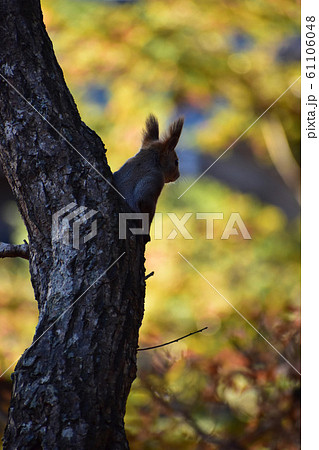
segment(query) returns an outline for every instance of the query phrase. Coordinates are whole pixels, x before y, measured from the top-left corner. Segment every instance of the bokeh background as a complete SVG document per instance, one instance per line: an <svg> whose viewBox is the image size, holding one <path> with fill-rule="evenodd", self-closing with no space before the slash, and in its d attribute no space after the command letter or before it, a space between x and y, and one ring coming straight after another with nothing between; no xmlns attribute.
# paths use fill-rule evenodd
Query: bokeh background
<svg viewBox="0 0 319 450"><path fill-rule="evenodd" d="M140 347L160 344L206 326L207 330L165 348L138 353L138 376L131 389L125 421L131 449L300 449L300 379L299 329L300 259L299 229L300 95L300 3L293 0L237 0L217 1L197 0L99 1L42 0L44 19L58 59L84 122L98 133L106 144L108 163L114 172L138 150L145 118L151 112L158 116L162 131L178 116L184 114L185 124L178 150L181 170L181 178L164 189L157 208L163 215L163 240L152 239L146 250L146 269L156 274L148 279L144 321L140 331ZM0 262L0 367L1 373L30 345L37 320L37 312L26 261L6 259ZM20 243L27 235L5 180L0 176L0 241ZM253 239L245 240L240 232L226 240L221 238L231 212L238 212ZM193 238L186 240L178 233L174 240L166 238L174 228L167 212L175 212L179 218L186 212L193 213L186 225ZM0 380L0 425L4 428L10 392L10 374L9 370ZM205 221L194 219L197 212L222 212L224 219L215 221L214 239L205 239ZM274 345L297 370L293 369L225 300L223 296ZM211 169L182 196L178 198L204 170L216 161ZM285 94L244 134L245 130L286 90ZM209 282L211 286L180 256L179 251Z"/></svg>

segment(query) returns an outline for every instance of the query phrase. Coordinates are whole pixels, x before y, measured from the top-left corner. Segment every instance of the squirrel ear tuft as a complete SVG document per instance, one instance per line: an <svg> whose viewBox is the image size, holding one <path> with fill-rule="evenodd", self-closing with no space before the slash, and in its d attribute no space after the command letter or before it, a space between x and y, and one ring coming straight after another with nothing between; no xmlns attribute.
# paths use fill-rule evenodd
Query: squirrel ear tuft
<svg viewBox="0 0 319 450"><path fill-rule="evenodd" d="M162 141L167 149L168 150L174 150L179 140L183 126L184 122L184 118L180 117L170 125L168 132L164 137Z"/></svg>
<svg viewBox="0 0 319 450"><path fill-rule="evenodd" d="M146 147L150 145L153 142L159 140L159 126L157 118L152 114L150 114L146 121L146 127L143 133L142 143L142 147Z"/></svg>

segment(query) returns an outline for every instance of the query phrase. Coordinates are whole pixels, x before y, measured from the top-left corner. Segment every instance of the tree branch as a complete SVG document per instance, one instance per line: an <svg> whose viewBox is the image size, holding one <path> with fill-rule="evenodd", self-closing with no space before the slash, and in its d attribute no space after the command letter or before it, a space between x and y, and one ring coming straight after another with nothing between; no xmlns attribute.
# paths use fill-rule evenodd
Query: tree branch
<svg viewBox="0 0 319 450"><path fill-rule="evenodd" d="M190 413L185 405L183 405L170 391L170 394L165 396L162 392L153 385L144 377L140 377L142 380L143 386L148 390L155 401L167 410L175 415L179 415L194 431L200 439L200 440L213 445L220 449L227 450L238 450L238 447L234 446L229 446L229 442L212 434L207 433L201 429Z"/></svg>
<svg viewBox="0 0 319 450"><path fill-rule="evenodd" d="M145 281L149 278L154 275L154 271L151 272L147 275L145 277Z"/></svg>
<svg viewBox="0 0 319 450"><path fill-rule="evenodd" d="M143 351L148 350L155 349L166 346L179 341L190 336L203 331L207 329L208 328L207 326L203 328L194 332L192 332L184 336L178 338L174 340L161 344L154 346L142 348L138 348L137 351Z"/></svg>
<svg viewBox="0 0 319 450"><path fill-rule="evenodd" d="M0 258L13 257L20 257L29 260L29 246L27 243L19 245L10 244L8 243L4 243L0 242Z"/></svg>

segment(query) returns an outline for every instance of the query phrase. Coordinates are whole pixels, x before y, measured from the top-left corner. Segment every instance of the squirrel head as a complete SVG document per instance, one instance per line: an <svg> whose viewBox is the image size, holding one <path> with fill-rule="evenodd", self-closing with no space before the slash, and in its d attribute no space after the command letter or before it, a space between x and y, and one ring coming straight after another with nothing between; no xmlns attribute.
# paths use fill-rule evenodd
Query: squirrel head
<svg viewBox="0 0 319 450"><path fill-rule="evenodd" d="M159 139L159 127L157 118L151 114L147 119L142 141L142 149L154 152L158 155L158 160L164 176L165 183L173 182L179 178L179 168L178 159L175 148L179 140L184 122L184 118L181 117L171 124L166 134Z"/></svg>

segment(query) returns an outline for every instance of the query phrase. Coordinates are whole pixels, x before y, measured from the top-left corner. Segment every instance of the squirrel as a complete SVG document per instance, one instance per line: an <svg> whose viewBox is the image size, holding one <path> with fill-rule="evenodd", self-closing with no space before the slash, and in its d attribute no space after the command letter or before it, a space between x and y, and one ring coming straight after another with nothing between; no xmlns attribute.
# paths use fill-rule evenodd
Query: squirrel
<svg viewBox="0 0 319 450"><path fill-rule="evenodd" d="M123 196L130 207L134 212L149 213L149 226L154 218L157 201L165 183L173 182L180 177L178 159L175 149L179 140L184 122L182 116L171 124L167 133L159 139L159 126L157 118L154 115L150 114L146 121L146 126L143 132L142 145L140 151L126 162L119 170L115 172L113 177L114 185Z"/></svg>

